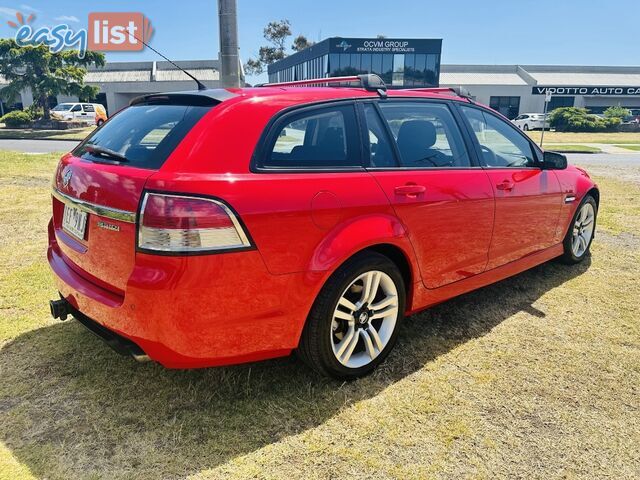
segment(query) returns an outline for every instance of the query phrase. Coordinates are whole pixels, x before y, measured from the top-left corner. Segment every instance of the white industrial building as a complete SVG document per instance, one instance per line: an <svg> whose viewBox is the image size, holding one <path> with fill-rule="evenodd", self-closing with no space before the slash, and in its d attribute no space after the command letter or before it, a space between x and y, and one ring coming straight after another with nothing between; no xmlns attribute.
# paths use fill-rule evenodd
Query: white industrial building
<svg viewBox="0 0 640 480"><path fill-rule="evenodd" d="M594 113L601 113L610 106L620 105L635 110L640 110L640 67L592 66L505 65L452 65L442 64L440 74L440 86L463 86L478 102L488 105L512 119L520 113L543 113L546 92L552 93L549 109L566 106L585 107Z"/></svg>
<svg viewBox="0 0 640 480"><path fill-rule="evenodd" d="M94 101L105 105L109 114L114 113L127 105L131 99L144 94L162 92L190 90L196 89L196 85L192 79L166 61L147 61L145 62L109 62L102 68L90 68L85 78L85 83L99 87L100 92ZM219 87L219 60L198 60L196 61L180 61L176 63L200 80L206 86L212 88ZM24 91L21 95L21 101L16 107L25 108L33 103L33 97L30 91ZM77 97L58 96L49 100L52 105L68 101L78 101ZM0 80L0 88L3 86Z"/></svg>
<svg viewBox="0 0 640 480"><path fill-rule="evenodd" d="M550 109L562 106L586 107L596 114L613 105L621 105L631 109L640 110L640 67L513 65L462 65L440 64L439 86L464 86L476 100L492 107L511 118L521 113L532 113L543 112L545 95L550 88L553 94L549 105ZM84 79L87 83L99 87L100 93L94 101L104 104L111 115L128 104L131 99L142 94L196 89L193 80L167 62L148 61L144 62L110 62L102 69L91 68ZM176 62L207 86L212 88L219 87L219 60L197 60ZM23 108L33 104L32 94L27 91L22 93L21 103L14 107ZM60 96L50 99L52 105L65 101L74 101L78 99Z"/></svg>

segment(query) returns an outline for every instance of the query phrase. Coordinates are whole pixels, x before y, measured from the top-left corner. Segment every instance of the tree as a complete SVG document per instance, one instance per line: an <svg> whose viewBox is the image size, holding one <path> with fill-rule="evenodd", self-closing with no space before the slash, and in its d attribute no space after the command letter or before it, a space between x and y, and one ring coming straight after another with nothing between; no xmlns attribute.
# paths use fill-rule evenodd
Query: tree
<svg viewBox="0 0 640 480"><path fill-rule="evenodd" d="M286 57L287 54L285 46L288 38L292 35L290 22L286 19L269 22L263 31L263 35L269 44L260 48L256 59L249 58L244 66L245 72L249 75L258 75L263 73L266 67L271 64ZM314 44L303 35L299 35L293 40L292 51L299 51Z"/></svg>
<svg viewBox="0 0 640 480"><path fill-rule="evenodd" d="M604 116L608 118L619 118L622 122L627 117L631 115L631 111L628 109L619 105L617 106L612 106L608 108L604 111Z"/></svg>
<svg viewBox="0 0 640 480"><path fill-rule="evenodd" d="M293 41L292 50L296 52L302 51L303 50L315 44L315 42L309 41L305 36L300 34Z"/></svg>
<svg viewBox="0 0 640 480"><path fill-rule="evenodd" d="M66 50L56 53L51 53L48 46L44 45L20 47L13 39L0 39L0 73L9 84L0 90L0 97L9 102L15 101L16 97L25 89L30 88L33 94L34 102L42 108L44 117L47 121L50 117L48 97L60 95L74 95L80 98L92 98L99 92L98 88L84 84L84 77L87 71L85 67L92 65L100 67L105 65L105 58L102 53L87 51L82 59L77 50Z"/></svg>
<svg viewBox="0 0 640 480"><path fill-rule="evenodd" d="M553 110L549 115L550 125L558 131L584 132L614 130L621 122L620 118L606 117L603 118L596 115L590 114L586 108L568 107L561 107Z"/></svg>

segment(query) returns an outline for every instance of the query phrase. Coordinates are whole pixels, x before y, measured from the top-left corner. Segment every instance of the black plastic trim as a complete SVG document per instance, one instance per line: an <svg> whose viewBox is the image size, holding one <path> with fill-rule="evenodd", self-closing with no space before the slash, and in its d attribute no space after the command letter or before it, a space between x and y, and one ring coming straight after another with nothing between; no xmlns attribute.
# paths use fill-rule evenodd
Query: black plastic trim
<svg viewBox="0 0 640 480"><path fill-rule="evenodd" d="M125 356L139 357L147 355L143 349L133 341L120 335L95 321L75 308L60 294L61 299L66 303L67 309L72 316L92 333L105 342L111 348L119 354Z"/></svg>

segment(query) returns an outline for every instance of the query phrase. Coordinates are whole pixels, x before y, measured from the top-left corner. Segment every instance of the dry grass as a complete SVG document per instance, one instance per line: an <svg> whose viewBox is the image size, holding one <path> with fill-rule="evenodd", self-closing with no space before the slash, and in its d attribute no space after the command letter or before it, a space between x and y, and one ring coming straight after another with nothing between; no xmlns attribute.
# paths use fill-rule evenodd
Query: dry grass
<svg viewBox="0 0 640 480"><path fill-rule="evenodd" d="M575 144L592 143L615 144L640 144L640 133L634 132L624 132L582 133L546 131L544 137L545 143L559 144L562 143ZM540 143L541 131L528 131L527 133L536 143Z"/></svg>
<svg viewBox="0 0 640 480"><path fill-rule="evenodd" d="M343 385L314 375L292 358L258 364L196 371L171 371L116 356L74 321L59 323L49 320L46 301L54 295L44 258L49 179L54 165L53 157L0 154L0 233L0 260L5 267L0 272L0 477L10 479L53 478L319 478L638 478L640 474L640 279L640 186L601 178L603 205L592 260L574 268L551 262L507 280L446 303L405 321L397 348L380 370L363 380Z"/></svg>

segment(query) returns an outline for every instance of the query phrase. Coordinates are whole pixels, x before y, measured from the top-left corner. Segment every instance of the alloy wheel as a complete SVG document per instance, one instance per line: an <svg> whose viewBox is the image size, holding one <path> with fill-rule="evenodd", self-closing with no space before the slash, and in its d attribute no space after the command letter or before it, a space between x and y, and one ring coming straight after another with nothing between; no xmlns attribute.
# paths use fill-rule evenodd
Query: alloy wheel
<svg viewBox="0 0 640 480"><path fill-rule="evenodd" d="M343 366L350 368L358 368L366 365L374 360L384 349L393 335L399 315L397 287L391 277L382 271L368 271L358 276L345 290L342 294L333 313L331 334L331 343L335 357Z"/></svg>
<svg viewBox="0 0 640 480"><path fill-rule="evenodd" d="M583 204L577 216L573 227L572 244L572 251L574 256L578 258L585 254L589 246L594 231L595 211L593 205L587 202Z"/></svg>

